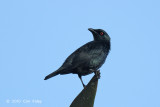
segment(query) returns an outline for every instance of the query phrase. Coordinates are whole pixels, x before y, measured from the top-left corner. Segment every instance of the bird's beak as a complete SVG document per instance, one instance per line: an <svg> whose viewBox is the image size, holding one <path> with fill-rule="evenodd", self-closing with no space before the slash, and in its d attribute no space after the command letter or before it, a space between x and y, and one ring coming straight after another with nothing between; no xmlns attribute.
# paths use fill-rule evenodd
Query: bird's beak
<svg viewBox="0 0 160 107"><path fill-rule="evenodd" d="M90 28L88 29L93 35L95 41L97 37L97 31L96 33L95 29Z"/></svg>
<svg viewBox="0 0 160 107"><path fill-rule="evenodd" d="M87 29L91 32L94 32L94 29L90 28Z"/></svg>
<svg viewBox="0 0 160 107"><path fill-rule="evenodd" d="M88 30L94 35L96 35L97 34L95 30L96 29L89 28Z"/></svg>

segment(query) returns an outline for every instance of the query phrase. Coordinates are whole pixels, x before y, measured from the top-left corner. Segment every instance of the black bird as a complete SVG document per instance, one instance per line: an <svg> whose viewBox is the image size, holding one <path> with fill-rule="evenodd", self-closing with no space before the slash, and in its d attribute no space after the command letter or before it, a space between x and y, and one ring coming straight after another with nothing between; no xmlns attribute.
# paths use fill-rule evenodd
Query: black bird
<svg viewBox="0 0 160 107"><path fill-rule="evenodd" d="M64 74L70 74L68 73L78 74L78 76L80 79L82 83L83 87L85 87L85 86L82 80L81 76L84 76L94 72L96 75L96 71L103 65L110 50L110 38L109 36L104 30L100 29L95 29L89 28L88 30L93 34L94 40L87 43L86 44L79 48L75 51L68 57L60 68L54 72L45 77L44 81L50 78L59 74L63 75Z"/></svg>

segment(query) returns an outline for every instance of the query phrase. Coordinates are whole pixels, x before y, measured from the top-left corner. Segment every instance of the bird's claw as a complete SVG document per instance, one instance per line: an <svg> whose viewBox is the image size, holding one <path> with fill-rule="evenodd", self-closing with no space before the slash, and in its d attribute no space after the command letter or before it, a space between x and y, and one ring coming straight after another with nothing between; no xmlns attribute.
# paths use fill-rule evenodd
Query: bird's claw
<svg viewBox="0 0 160 107"><path fill-rule="evenodd" d="M86 86L84 83L83 85L84 89Z"/></svg>
<svg viewBox="0 0 160 107"><path fill-rule="evenodd" d="M100 79L100 70L96 71L94 71L95 75L96 75L97 79Z"/></svg>
<svg viewBox="0 0 160 107"><path fill-rule="evenodd" d="M99 78L100 80L100 70L88 69L93 72L94 72L98 80Z"/></svg>

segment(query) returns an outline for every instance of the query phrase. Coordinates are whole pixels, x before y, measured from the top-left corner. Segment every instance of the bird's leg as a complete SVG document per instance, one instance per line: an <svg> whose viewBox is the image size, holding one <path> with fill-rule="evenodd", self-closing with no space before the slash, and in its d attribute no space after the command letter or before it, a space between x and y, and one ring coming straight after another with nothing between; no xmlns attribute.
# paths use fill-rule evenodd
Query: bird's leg
<svg viewBox="0 0 160 107"><path fill-rule="evenodd" d="M79 77L84 88L85 88L85 85L82 80L81 75L78 74L78 78Z"/></svg>
<svg viewBox="0 0 160 107"><path fill-rule="evenodd" d="M94 72L94 74L98 77L96 78L100 79L100 70L88 69L92 72Z"/></svg>
<svg viewBox="0 0 160 107"><path fill-rule="evenodd" d="M95 71L97 70L94 71L94 72L98 79L100 79L100 70Z"/></svg>

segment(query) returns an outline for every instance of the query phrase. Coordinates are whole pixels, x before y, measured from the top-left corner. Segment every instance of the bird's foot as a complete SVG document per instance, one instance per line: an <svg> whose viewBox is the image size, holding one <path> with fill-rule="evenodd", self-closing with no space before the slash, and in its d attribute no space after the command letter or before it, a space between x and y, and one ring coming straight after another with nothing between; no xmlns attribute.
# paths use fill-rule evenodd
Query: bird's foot
<svg viewBox="0 0 160 107"><path fill-rule="evenodd" d="M96 75L97 79L100 79L100 70L96 71L94 71L95 75Z"/></svg>
<svg viewBox="0 0 160 107"><path fill-rule="evenodd" d="M100 70L88 69L92 72L94 72L98 79L100 79Z"/></svg>
<svg viewBox="0 0 160 107"><path fill-rule="evenodd" d="M86 86L84 83L83 85L84 89Z"/></svg>

